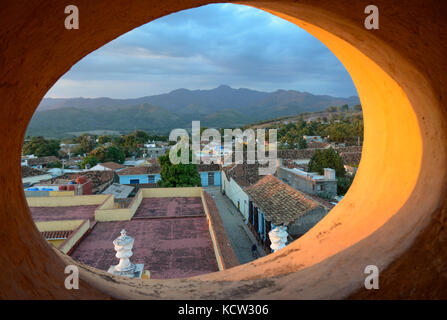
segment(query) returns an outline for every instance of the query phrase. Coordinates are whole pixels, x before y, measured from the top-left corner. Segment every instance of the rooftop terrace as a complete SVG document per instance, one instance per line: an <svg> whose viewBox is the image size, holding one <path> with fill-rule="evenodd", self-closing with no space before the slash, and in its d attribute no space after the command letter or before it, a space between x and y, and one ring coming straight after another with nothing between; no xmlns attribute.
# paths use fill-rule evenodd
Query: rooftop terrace
<svg viewBox="0 0 447 320"><path fill-rule="evenodd" d="M82 263L107 271L110 266L118 263L112 241L118 237L122 229L126 229L127 233L135 239L132 259L132 263L144 263L144 269L151 271L151 278L157 279L190 277L221 270L236 265L237 261L225 233L218 212L214 211L213 199L200 188L181 188L161 189L141 189L127 208L115 208L112 195L100 195L65 197L45 197L27 199L35 222L50 221L58 223L71 219L94 220L89 231L80 240L69 254Z"/></svg>

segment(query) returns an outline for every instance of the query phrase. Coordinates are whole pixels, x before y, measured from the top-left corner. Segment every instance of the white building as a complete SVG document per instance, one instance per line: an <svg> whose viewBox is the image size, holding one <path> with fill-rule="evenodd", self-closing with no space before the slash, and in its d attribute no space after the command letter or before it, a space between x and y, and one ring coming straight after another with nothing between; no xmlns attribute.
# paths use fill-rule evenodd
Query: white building
<svg viewBox="0 0 447 320"><path fill-rule="evenodd" d="M99 163L93 167L88 170L90 171L117 171L117 172L125 168L125 166L114 162L108 162L104 163Z"/></svg>
<svg viewBox="0 0 447 320"><path fill-rule="evenodd" d="M259 163L251 164L245 164L233 164L223 167L222 174L222 190L227 197L232 201L235 206L242 213L247 223L249 215L249 195L243 190L246 188L256 183L263 176L259 176Z"/></svg>

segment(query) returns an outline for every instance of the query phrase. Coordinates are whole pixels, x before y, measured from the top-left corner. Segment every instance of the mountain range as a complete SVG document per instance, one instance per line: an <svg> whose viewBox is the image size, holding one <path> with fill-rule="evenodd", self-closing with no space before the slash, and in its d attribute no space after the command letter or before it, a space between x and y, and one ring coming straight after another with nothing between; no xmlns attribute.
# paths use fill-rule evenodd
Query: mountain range
<svg viewBox="0 0 447 320"><path fill-rule="evenodd" d="M200 120L202 127L230 128L239 127L248 123L307 112L321 111L329 106L346 104L352 106L360 103L357 96L343 98L324 95L314 95L310 93L293 90L278 90L274 92L265 92L242 88L234 89L226 85L222 85L214 89L208 90L198 90L178 89L165 94L155 95L131 99L91 98L43 98L28 127L27 135L62 136L72 132L77 132L99 130L111 130L121 132L127 132L140 129L153 133L165 134L174 128L191 128L191 120Z"/></svg>

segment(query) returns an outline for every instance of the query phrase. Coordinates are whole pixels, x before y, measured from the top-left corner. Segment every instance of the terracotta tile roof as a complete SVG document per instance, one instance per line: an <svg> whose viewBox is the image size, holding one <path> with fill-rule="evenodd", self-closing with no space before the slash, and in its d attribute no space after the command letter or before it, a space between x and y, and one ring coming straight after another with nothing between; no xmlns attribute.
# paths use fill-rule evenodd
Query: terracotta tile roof
<svg viewBox="0 0 447 320"><path fill-rule="evenodd" d="M43 171L26 166L22 166L21 168L22 176L23 178L28 177L38 176L42 175L46 175L49 174Z"/></svg>
<svg viewBox="0 0 447 320"><path fill-rule="evenodd" d="M254 184L260 180L263 176L259 176L259 170L260 164L256 162L255 164L249 164L245 163L241 164L232 164L228 166L223 167L223 170L227 178L228 179L232 178L238 185L242 187L246 187Z"/></svg>
<svg viewBox="0 0 447 320"><path fill-rule="evenodd" d="M57 157L53 156L48 156L46 157L35 158L29 159L27 161L28 165L32 166L37 165L42 165L54 162L58 162L59 161Z"/></svg>
<svg viewBox="0 0 447 320"><path fill-rule="evenodd" d="M74 231L69 230L67 231L48 231L40 232L41 236L48 240L55 239L65 239L69 237L72 233Z"/></svg>
<svg viewBox="0 0 447 320"><path fill-rule="evenodd" d="M361 159L361 152L342 152L344 153L340 153L340 155L342 159L344 164L349 165L358 165Z"/></svg>
<svg viewBox="0 0 447 320"><path fill-rule="evenodd" d="M309 149L297 149L299 150L292 149L278 150L277 153L277 157L283 159L308 159L312 158L313 154L315 153L315 149L311 149L307 148Z"/></svg>
<svg viewBox="0 0 447 320"><path fill-rule="evenodd" d="M120 176L127 175L134 175L149 174L153 174L160 173L162 167L158 166L139 166L137 167L129 167L119 171L119 172L116 173Z"/></svg>
<svg viewBox="0 0 447 320"><path fill-rule="evenodd" d="M271 221L276 225L287 225L294 222L298 218L320 205L318 203L279 180L279 179L271 175L267 175L254 185L244 189L256 206L260 208L264 214L267 221Z"/></svg>
<svg viewBox="0 0 447 320"><path fill-rule="evenodd" d="M308 142L307 144L307 148L312 149L322 149L330 147L330 144L329 144L325 142L320 142L314 141L312 142Z"/></svg>
<svg viewBox="0 0 447 320"><path fill-rule="evenodd" d="M350 146L346 147L338 147L334 149L341 154L345 152L357 152L361 153L363 147L361 146Z"/></svg>
<svg viewBox="0 0 447 320"><path fill-rule="evenodd" d="M108 168L112 170L116 170L120 169L125 168L125 166L118 163L112 162L107 162L99 164L104 167Z"/></svg>
<svg viewBox="0 0 447 320"><path fill-rule="evenodd" d="M56 177L56 178L44 181L42 182L53 184L62 183L66 183L71 180L75 180L77 177L82 176L86 177L87 180L92 182L92 188L93 193L102 192L105 188L109 184L113 181L114 175L114 171L98 171L88 171L76 173L65 173L64 175Z"/></svg>
<svg viewBox="0 0 447 320"><path fill-rule="evenodd" d="M300 191L302 194L318 203L322 206L327 210L329 211L333 209L336 205L331 202L331 200L326 199L318 196L318 195L311 194L306 192Z"/></svg>

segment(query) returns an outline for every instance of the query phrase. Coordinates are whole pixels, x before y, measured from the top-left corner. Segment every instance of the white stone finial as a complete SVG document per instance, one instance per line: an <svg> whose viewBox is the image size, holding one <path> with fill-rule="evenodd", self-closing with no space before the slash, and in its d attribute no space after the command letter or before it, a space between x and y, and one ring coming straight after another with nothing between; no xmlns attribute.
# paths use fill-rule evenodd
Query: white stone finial
<svg viewBox="0 0 447 320"><path fill-rule="evenodd" d="M129 258L133 255L132 248L134 243L134 239L126 234L126 230L124 228L121 232L121 236L113 241L114 247L116 251L116 257L120 259L119 264L114 267L114 269L118 274L125 273L132 273L135 269L135 265L131 263Z"/></svg>
<svg viewBox="0 0 447 320"><path fill-rule="evenodd" d="M271 243L270 247L273 251L273 252L281 249L285 247L287 242L288 233L287 232L287 227L285 226L278 226L269 232L269 236Z"/></svg>
<svg viewBox="0 0 447 320"><path fill-rule="evenodd" d="M134 239L127 235L126 229L122 229L120 233L121 235L113 241L114 247L116 251L116 257L120 259L119 264L110 266L108 272L114 274L134 278L141 278L143 272L144 264L135 264L131 263L130 258L133 254L132 250L134 243Z"/></svg>

